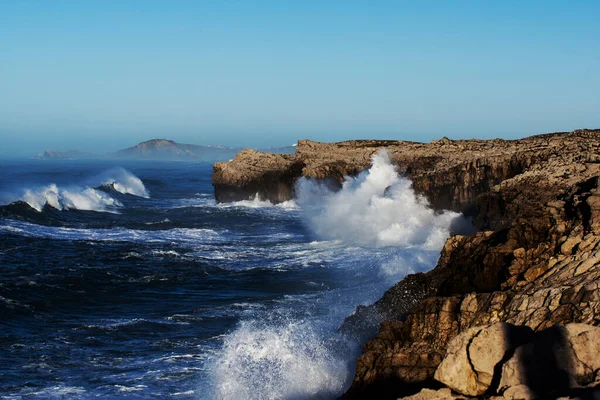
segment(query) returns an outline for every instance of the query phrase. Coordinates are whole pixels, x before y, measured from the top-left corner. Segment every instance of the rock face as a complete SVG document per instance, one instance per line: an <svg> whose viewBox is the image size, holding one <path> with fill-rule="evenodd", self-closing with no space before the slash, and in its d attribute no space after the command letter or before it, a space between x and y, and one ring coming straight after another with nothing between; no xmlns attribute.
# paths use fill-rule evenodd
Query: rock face
<svg viewBox="0 0 600 400"><path fill-rule="evenodd" d="M246 150L239 154L232 161L215 163L213 171L213 183L217 201L245 200L252 198L258 193L263 200L278 202L292 199L294 182L301 176L313 179L326 179L339 184L345 176L354 175L368 167L374 153L381 149L385 149L402 174L412 179L414 188L419 192L425 194L434 208L462 211L469 207L479 194L486 192L502 181L520 174L531 167L565 158L599 162L600 157L588 141L594 141L599 131L581 130L575 132L540 135L518 140L450 140L445 138L427 144L402 141L363 140L334 143L321 143L300 139L296 148L296 154L282 155L254 152ZM273 181L277 181L279 185L273 185Z"/></svg>
<svg viewBox="0 0 600 400"><path fill-rule="evenodd" d="M502 365L501 374L498 391L505 393L514 387L526 387L533 397L549 397L568 394L571 388L587 387L600 383L600 328L583 324L568 324L563 326L559 325L540 332L535 335L532 341L516 348L511 358Z"/></svg>
<svg viewBox="0 0 600 400"><path fill-rule="evenodd" d="M462 211L472 217L478 232L469 236L454 236L448 239L435 269L427 273L408 276L392 288L373 306L359 308L345 323L342 330L360 336L371 333L382 320L378 335L364 345L362 355L357 359L355 380L344 398L394 398L415 393L425 387L436 387L434 376L445 357L452 339L465 332L473 349L484 348L493 337L482 336L481 327L497 323L506 323L536 332L546 330L558 324L579 323L600 325L600 154L600 130L579 130L574 132L541 135L514 141L453 141L445 139L427 144L404 142L359 141L330 144L300 141L295 155L280 156L251 153L236 157L231 163L215 163L213 178L217 200L226 201L259 195L273 201L285 201L293 195L293 184L301 176L313 179L330 179L335 185L346 175L352 175L367 167L373 153L383 146L401 172L412 179L414 188L425 195L435 208ZM495 359L507 357L507 342L499 342L496 349L474 366L473 373L452 384L455 389L480 394L499 384L489 370ZM515 379L505 384L516 397L535 389ZM526 361L528 349L516 352L515 376L523 376L517 366ZM445 367L437 376L448 381L455 372ZM463 360L467 356L456 353Z"/></svg>
<svg viewBox="0 0 600 400"><path fill-rule="evenodd" d="M497 367L515 347L531 338L531 330L524 329L520 331L505 323L497 323L486 327L482 326L471 328L452 339L449 343L446 356L435 372L434 379L443 383L454 391L469 396L480 396L488 392L492 383Z"/></svg>
<svg viewBox="0 0 600 400"><path fill-rule="evenodd" d="M471 328L452 339L449 344L446 357L439 366L434 377L454 392L468 396L501 396L506 399L521 398L553 398L575 394L579 391L598 392L595 387L600 383L600 328L584 324L557 325L534 334L531 329L504 323L497 323L492 325Z"/></svg>

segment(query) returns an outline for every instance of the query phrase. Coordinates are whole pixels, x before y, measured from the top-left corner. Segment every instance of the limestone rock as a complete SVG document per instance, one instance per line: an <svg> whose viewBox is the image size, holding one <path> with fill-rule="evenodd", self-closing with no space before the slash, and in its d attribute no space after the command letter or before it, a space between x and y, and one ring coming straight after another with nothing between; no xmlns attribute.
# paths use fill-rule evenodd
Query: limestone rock
<svg viewBox="0 0 600 400"><path fill-rule="evenodd" d="M398 166L399 172L413 180L413 186L418 193L424 193L434 208L461 211L469 207L478 196L505 180L516 176L533 167L564 160L598 160L595 148L598 132L594 130L581 130L572 132L533 136L518 140L440 140L428 144L403 141L381 140L359 140L334 143L323 143L306 140L299 140L295 154L281 155L244 150L231 161L216 163L213 170L213 183L217 201L225 202L253 198L258 192L266 201L281 202L292 198L295 183L300 176L312 179L329 179L333 185L340 185L345 176L355 175L369 166L372 155L380 149L386 149L392 161ZM272 188L275 183L280 187Z"/></svg>
<svg viewBox="0 0 600 400"><path fill-rule="evenodd" d="M600 210L597 199L600 165L590 160L600 160L600 135L593 136L587 132L585 138L586 143L574 145L580 132L553 146L554 155L544 164L533 164L520 174L504 180L473 200L473 221L481 231L473 235L448 238L436 267L427 273L407 278L388 290L378 302L371 306L361 308L361 312L346 321L343 331L352 331L352 326L361 326L357 320L377 317L404 321L397 329L396 340L383 341L379 335L364 346L362 355L357 359L355 378L347 398L368 396L370 388L382 385L392 377L397 384L427 385L433 377L435 369L434 360L444 358L450 339L471 328L502 322L541 331L558 324L574 322L600 326ZM419 360L424 353L432 356L429 363L393 364L391 360ZM581 147L587 149L582 153L567 153ZM543 146L562 136L551 136Z"/></svg>
<svg viewBox="0 0 600 400"><path fill-rule="evenodd" d="M457 397L452 395L452 391L450 389L446 388L435 390L424 388L420 392L416 394L411 396L403 397L404 400L443 400L456 399Z"/></svg>
<svg viewBox="0 0 600 400"><path fill-rule="evenodd" d="M459 393L469 396L480 396L488 391L498 367L509 351L513 350L517 345L528 340L531 335L529 330L522 330L505 323L497 323L487 327L476 327L468 329L451 340L448 346L447 355L437 369L434 378Z"/></svg>
<svg viewBox="0 0 600 400"><path fill-rule="evenodd" d="M369 398L382 389L391 400L407 385L423 387L430 383L453 338L469 329L504 322L542 332L557 324L582 323L600 326L600 130L578 130L571 132L542 135L516 140L442 140L428 144L396 141L354 141L335 143L299 142L295 155L277 155L245 150L228 163L216 163L213 169L213 182L217 201L231 201L258 197L275 202L288 201L294 194L294 183L301 177L326 181L333 188L339 187L344 176L356 174L368 167L373 154L384 147L400 173L412 180L414 189L427 197L433 208L460 211L471 217L478 233L448 239L435 270L408 277L389 289L375 305L360 308L345 323L341 330L361 338L371 336L383 320L377 336L364 345L362 355L356 360L356 376L345 398ZM582 382L589 381L594 363L583 355L575 365L583 372L573 375ZM504 393L517 398L528 395L514 381ZM485 387L487 366L482 366L475 387ZM581 333L582 343L590 342L590 333ZM515 374L523 372L514 366Z"/></svg>
<svg viewBox="0 0 600 400"><path fill-rule="evenodd" d="M531 342L517 348L512 356L503 366L499 385L499 389L506 396L506 392L514 391L514 387L525 386L532 393L534 398L549 397L568 394L571 389L597 383L598 375L600 368L600 327L575 323L564 326L558 325L538 333Z"/></svg>
<svg viewBox="0 0 600 400"><path fill-rule="evenodd" d="M529 389L526 385L521 384L519 385L510 387L505 390L501 398L509 400L524 400L537 399L536 394Z"/></svg>

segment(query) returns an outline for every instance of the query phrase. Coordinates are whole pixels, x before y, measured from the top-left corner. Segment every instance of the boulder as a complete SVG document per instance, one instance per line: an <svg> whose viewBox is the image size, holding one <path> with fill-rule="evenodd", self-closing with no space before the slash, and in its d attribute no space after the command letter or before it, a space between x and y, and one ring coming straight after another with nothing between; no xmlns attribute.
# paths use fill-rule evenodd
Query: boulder
<svg viewBox="0 0 600 400"><path fill-rule="evenodd" d="M434 378L456 392L469 396L480 396L488 392L501 363L518 345L527 341L532 336L532 331L526 328L520 328L504 323L497 323L492 325L471 328L460 334L450 341L446 356L435 372Z"/></svg>
<svg viewBox="0 0 600 400"><path fill-rule="evenodd" d="M557 325L536 334L532 341L517 348L512 356L502 367L499 389L507 398L515 398L510 396L519 387L527 387L533 398L546 398L567 395L575 388L582 388L599 383L600 363L600 327L577 323L573 323L563 326Z"/></svg>
<svg viewBox="0 0 600 400"><path fill-rule="evenodd" d="M408 400L445 400L456 399L457 397L453 395L451 390L447 388L443 388L438 390L434 390L425 388L418 393L414 395L403 397L403 399Z"/></svg>

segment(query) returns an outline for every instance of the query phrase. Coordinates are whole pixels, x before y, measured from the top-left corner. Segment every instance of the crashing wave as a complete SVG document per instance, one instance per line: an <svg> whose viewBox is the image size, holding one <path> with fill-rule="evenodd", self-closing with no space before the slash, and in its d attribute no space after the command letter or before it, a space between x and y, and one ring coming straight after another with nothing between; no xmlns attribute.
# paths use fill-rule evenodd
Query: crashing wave
<svg viewBox="0 0 600 400"><path fill-rule="evenodd" d="M84 187L72 185L63 188L53 183L45 186L25 189L19 194L6 197L10 199L8 203L24 202L37 211L42 212L46 206L60 211L67 210L78 210L116 213L123 204L108 193L95 187L109 187L122 194L127 194L148 199L150 195L140 178L121 168L116 168L108 171L97 178L90 181L90 185Z"/></svg>
<svg viewBox="0 0 600 400"><path fill-rule="evenodd" d="M318 238L326 240L341 240L347 243L364 246L400 246L404 247L421 246L427 249L440 249L449 235L451 223L461 215L450 211L437 213L429 207L427 200L414 192L411 181L399 176L394 166L390 163L387 153L383 151L373 156L371 168L354 177L347 177L340 191L332 192L318 183L305 179L299 181L296 190L299 204L306 216L307 224Z"/></svg>
<svg viewBox="0 0 600 400"><path fill-rule="evenodd" d="M109 187L122 194L127 194L144 198L150 198L150 193L145 187L141 179L122 168L115 168L106 172L100 176L101 186L105 187Z"/></svg>
<svg viewBox="0 0 600 400"><path fill-rule="evenodd" d="M103 192L92 188L84 188L76 187L69 189L59 189L55 183L39 189L26 189L21 199L31 207L40 212L42 212L45 206L48 206L58 210L81 210L103 212L116 212L116 207L123 207L122 203Z"/></svg>
<svg viewBox="0 0 600 400"><path fill-rule="evenodd" d="M259 312L251 319L241 322L234 331L225 336L222 348L212 367L214 398L223 399L237 398L266 399L334 398L342 394L352 378L352 363L360 344L352 338L344 336L337 328L355 306L372 302L392 283L413 272L424 272L432 268L456 218L463 218L452 212L437 213L430 208L426 200L415 193L409 180L400 177L384 151L374 156L370 168L355 177L347 177L340 191L333 192L325 185L301 178L296 187L296 201L306 224L314 236L333 251L347 254L346 264L341 266L348 274L378 276L373 280L368 279L346 291L326 292L312 303L307 300L307 313L298 317L295 306L284 307L278 312L287 317L275 319L269 317L275 310ZM318 305L327 309L326 316L311 313Z"/></svg>

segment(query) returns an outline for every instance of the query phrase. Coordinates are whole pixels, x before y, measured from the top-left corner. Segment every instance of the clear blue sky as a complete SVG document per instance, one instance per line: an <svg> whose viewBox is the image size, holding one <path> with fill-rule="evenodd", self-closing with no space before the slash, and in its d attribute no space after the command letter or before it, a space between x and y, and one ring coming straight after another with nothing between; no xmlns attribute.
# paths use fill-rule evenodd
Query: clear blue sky
<svg viewBox="0 0 600 400"><path fill-rule="evenodd" d="M257 146L290 144L300 137L328 141L356 138L385 138L428 141L445 135L454 138L520 137L537 133L600 126L600 1L310 1L86 1L4 0L0 4L0 153L35 152L48 148L111 151L157 136L188 143Z"/></svg>

